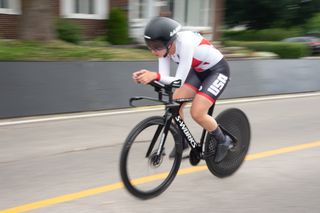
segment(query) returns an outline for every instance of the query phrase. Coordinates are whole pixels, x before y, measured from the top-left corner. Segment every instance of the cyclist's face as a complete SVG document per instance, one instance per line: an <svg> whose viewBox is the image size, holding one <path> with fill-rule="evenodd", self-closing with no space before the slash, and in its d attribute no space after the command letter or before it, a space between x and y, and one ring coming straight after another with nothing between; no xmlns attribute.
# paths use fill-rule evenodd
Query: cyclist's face
<svg viewBox="0 0 320 213"><path fill-rule="evenodd" d="M167 49L166 47L156 48L153 49L149 47L149 49L152 53L154 55L158 57L164 57L167 53ZM169 55L173 55L175 52L175 43L172 43L172 44L168 46L168 53Z"/></svg>
<svg viewBox="0 0 320 213"><path fill-rule="evenodd" d="M162 49L151 49L149 50L153 53L152 54L158 57L162 57L166 54L167 50L166 48Z"/></svg>
<svg viewBox="0 0 320 213"><path fill-rule="evenodd" d="M170 55L170 56L175 54L176 50L176 45L174 41L168 48L169 50L168 54Z"/></svg>
<svg viewBox="0 0 320 213"><path fill-rule="evenodd" d="M158 57L161 57L166 54L166 47L162 41L154 40L146 40L146 43L149 49L152 53L153 54Z"/></svg>

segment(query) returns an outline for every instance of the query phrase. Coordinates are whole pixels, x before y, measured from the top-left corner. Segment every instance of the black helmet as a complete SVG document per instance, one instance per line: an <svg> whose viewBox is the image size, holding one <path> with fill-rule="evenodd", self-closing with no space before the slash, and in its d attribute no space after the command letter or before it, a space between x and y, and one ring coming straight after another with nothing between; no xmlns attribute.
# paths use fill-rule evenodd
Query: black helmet
<svg viewBox="0 0 320 213"><path fill-rule="evenodd" d="M147 45L150 49L156 50L168 48L169 45L175 40L177 36L177 32L179 32L181 28L181 25L177 22L176 21L166 17L154 17L147 25L144 32L144 38Z"/></svg>

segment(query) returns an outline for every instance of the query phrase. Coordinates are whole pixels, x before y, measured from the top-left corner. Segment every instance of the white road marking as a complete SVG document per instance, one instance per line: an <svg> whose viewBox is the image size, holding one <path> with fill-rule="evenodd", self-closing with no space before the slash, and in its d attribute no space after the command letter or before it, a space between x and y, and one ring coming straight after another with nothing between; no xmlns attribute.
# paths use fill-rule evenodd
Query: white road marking
<svg viewBox="0 0 320 213"><path fill-rule="evenodd" d="M22 118L6 119L0 120L0 126L4 126L24 124L43 122L54 121L58 121L71 119L88 118L106 116L126 114L141 112L147 112L152 111L163 110L163 105L156 105L158 106L137 107L137 108L114 110L109 110L98 112L91 112L75 113L59 115L37 116L34 117ZM311 92L309 93L304 93L290 94L282 95L264 96L258 97L240 98L220 100L217 103L217 105L234 104L254 102L262 101L277 100L297 98L301 98L312 97L320 96L320 92Z"/></svg>

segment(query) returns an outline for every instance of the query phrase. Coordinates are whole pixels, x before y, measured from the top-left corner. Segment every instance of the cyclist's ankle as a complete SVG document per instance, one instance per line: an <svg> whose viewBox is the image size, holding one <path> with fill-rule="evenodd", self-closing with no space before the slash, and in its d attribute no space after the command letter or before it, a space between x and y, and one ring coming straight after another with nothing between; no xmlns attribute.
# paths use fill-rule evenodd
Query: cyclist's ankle
<svg viewBox="0 0 320 213"><path fill-rule="evenodd" d="M216 128L216 129L208 133L218 142L222 142L226 140L226 136L225 135L219 126Z"/></svg>

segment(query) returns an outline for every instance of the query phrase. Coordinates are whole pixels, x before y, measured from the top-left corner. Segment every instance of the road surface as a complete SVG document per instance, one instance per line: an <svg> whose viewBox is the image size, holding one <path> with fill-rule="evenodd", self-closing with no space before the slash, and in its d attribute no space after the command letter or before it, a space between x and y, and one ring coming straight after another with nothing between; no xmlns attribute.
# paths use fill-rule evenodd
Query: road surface
<svg viewBox="0 0 320 213"><path fill-rule="evenodd" d="M250 119L252 131L252 139L248 157L238 172L229 178L219 179L213 176L206 168L203 161L198 167L192 167L187 160L182 162L181 169L184 173L177 176L168 190L158 197L147 201L141 201L131 196L121 185L119 175L119 157L121 146L130 129L139 121L151 115L161 115L162 110L156 107L79 114L59 115L52 117L40 117L0 121L0 212L26 212L67 213L72 212L85 213L128 213L197 212L274 212L320 212L320 186L319 182L320 172L319 162L320 156L320 93L310 93L285 96L266 97L220 101L216 108L215 114L226 108L237 107L243 110ZM199 137L201 130L187 115L187 123L194 134Z"/></svg>

